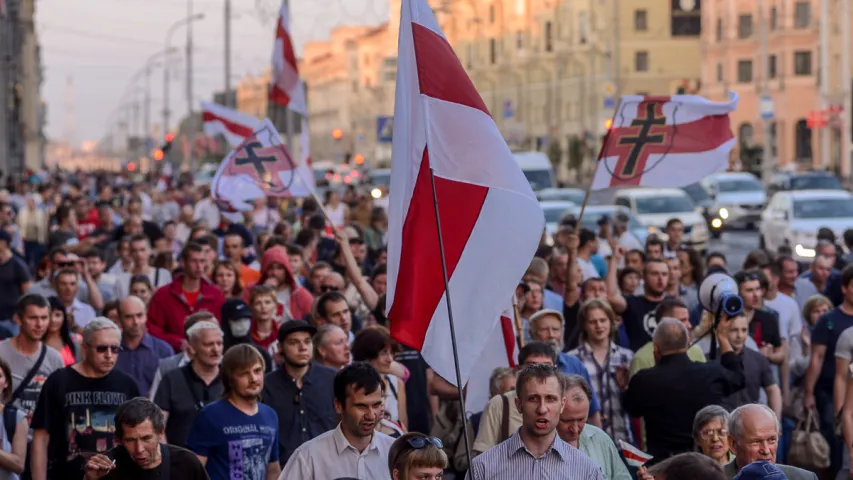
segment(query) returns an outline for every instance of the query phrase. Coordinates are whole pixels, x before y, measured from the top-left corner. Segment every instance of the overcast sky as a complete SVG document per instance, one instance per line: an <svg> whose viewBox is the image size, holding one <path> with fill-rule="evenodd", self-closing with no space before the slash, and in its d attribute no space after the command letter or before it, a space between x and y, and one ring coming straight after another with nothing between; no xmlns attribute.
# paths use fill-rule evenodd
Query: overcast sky
<svg viewBox="0 0 853 480"><path fill-rule="evenodd" d="M187 16L187 0L37 0L36 24L42 49L45 81L41 93L49 107L47 132L50 139L65 140L70 133L76 143L86 140L98 140L105 134L108 117L117 107L131 100L132 96L123 96L131 80L151 55L165 48L166 33L169 27ZM270 63L275 21L281 0L232 0L232 88L243 75L262 73ZM333 26L349 24L377 24L388 20L388 0L290 0L295 40L298 50L305 41L325 39ZM194 12L204 12L206 18L194 24L194 100L210 99L213 92L224 88L224 0L192 0ZM187 110L184 69L186 30L182 28L172 36L172 45L181 49L171 62L175 76L170 85L172 126ZM162 108L163 71L157 68L152 75L151 88L152 95L151 122L160 124ZM67 84L69 77L73 81L75 126L73 130L67 129ZM144 79L136 83L143 88Z"/></svg>

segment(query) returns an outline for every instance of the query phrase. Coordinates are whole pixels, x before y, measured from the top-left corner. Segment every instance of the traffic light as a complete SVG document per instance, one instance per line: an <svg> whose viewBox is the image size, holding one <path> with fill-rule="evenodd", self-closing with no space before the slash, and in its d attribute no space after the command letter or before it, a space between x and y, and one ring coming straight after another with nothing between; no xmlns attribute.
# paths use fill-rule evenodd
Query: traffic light
<svg viewBox="0 0 853 480"><path fill-rule="evenodd" d="M127 165L127 170L131 172L133 172L135 171L137 167L135 162L129 162Z"/></svg>
<svg viewBox="0 0 853 480"><path fill-rule="evenodd" d="M165 142L160 148L163 154L164 155L169 152L172 146L175 136L173 133L170 132L165 135Z"/></svg>
<svg viewBox="0 0 853 480"><path fill-rule="evenodd" d="M332 131L332 135L333 139L338 140L340 140L343 136L343 131L339 128L337 128Z"/></svg>
<svg viewBox="0 0 853 480"><path fill-rule="evenodd" d="M364 155L360 154L356 154L353 158L356 165L363 165L365 160L365 159Z"/></svg>
<svg viewBox="0 0 853 480"><path fill-rule="evenodd" d="M159 149L155 149L153 153L153 157L155 161L159 161L163 160L164 156L164 152L162 149L158 148Z"/></svg>
<svg viewBox="0 0 853 480"><path fill-rule="evenodd" d="M613 120L611 119L606 119L604 123L604 126L606 130L610 130L612 126L613 122Z"/></svg>

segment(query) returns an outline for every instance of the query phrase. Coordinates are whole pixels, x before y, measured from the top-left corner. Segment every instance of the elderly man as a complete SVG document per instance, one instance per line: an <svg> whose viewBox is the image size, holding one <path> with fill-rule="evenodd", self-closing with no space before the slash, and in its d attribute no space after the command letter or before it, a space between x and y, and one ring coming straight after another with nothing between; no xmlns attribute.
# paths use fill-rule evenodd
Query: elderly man
<svg viewBox="0 0 853 480"><path fill-rule="evenodd" d="M734 478L741 469L754 462L765 461L775 465L778 443L781 430L776 414L768 406L757 404L748 404L740 407L731 412L728 427L730 448L736 458L724 467L727 478ZM818 480L816 474L799 468L786 465L776 465L790 480Z"/></svg>
<svg viewBox="0 0 853 480"><path fill-rule="evenodd" d="M160 360L174 355L173 349L165 342L148 334L146 330L147 318L145 303L139 297L131 296L122 300L119 305L119 321L122 332L121 350L118 355L116 368L135 379L138 384L143 395L147 396L157 370Z"/></svg>
<svg viewBox="0 0 853 480"><path fill-rule="evenodd" d="M623 462L613 441L604 431L595 426L587 424L588 413L592 392L590 385L584 378L578 375L567 375L562 378L566 391L565 396L567 403L561 412L557 429L560 438L572 446L580 450L594 461L602 470L607 480L628 480L632 478Z"/></svg>
<svg viewBox="0 0 853 480"><path fill-rule="evenodd" d="M692 451L694 447L692 425L696 413L705 406L720 403L725 396L744 388L745 381L742 358L733 352L727 334L732 321L726 317L721 321L716 332L721 354L720 363L693 363L687 355L689 331L681 321L665 317L658 325L654 332L653 343L656 366L639 372L627 382L627 390L624 394L622 404L629 415L644 418L646 427L647 443L646 451L659 461L680 453Z"/></svg>

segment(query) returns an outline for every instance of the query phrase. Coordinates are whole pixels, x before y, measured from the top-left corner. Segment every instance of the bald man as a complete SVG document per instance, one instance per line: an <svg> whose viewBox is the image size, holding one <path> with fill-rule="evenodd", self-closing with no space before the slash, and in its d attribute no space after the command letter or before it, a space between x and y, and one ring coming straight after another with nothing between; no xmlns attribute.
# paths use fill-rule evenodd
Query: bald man
<svg viewBox="0 0 853 480"><path fill-rule="evenodd" d="M629 416L645 418L647 442L647 452L655 457L656 463L676 454L693 451L692 423L696 413L706 406L720 403L724 397L744 388L745 380L742 358L734 353L727 334L732 321L726 317L721 321L716 331L721 353L720 363L693 363L687 355L689 332L682 322L673 318L662 318L654 332L653 343L656 366L638 372L628 381L617 378L623 388L628 386L623 398L623 405Z"/></svg>
<svg viewBox="0 0 853 480"><path fill-rule="evenodd" d="M117 369L135 379L139 387L141 394L147 396L157 370L160 360L174 355L173 349L165 342L148 334L146 330L147 316L147 309L145 303L139 298L135 296L129 296L120 301L119 308L119 325L122 331L122 342L116 365Z"/></svg>

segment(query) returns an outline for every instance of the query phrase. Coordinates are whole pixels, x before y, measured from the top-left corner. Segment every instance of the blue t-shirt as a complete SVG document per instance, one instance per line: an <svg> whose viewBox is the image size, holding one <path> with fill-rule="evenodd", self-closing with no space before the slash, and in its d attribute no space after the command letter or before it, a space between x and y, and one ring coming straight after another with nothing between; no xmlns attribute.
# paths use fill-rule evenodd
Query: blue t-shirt
<svg viewBox="0 0 853 480"><path fill-rule="evenodd" d="M823 345L827 347L816 390L823 390L832 392L835 372L835 351L837 342L842 332L848 328L853 327L853 316L846 315L838 306L822 316L816 324L812 332L812 336L811 340L814 345Z"/></svg>
<svg viewBox="0 0 853 480"><path fill-rule="evenodd" d="M590 416L600 411L600 404L589 375L588 371L581 360L575 356L564 352L559 353L556 368L562 373L568 375L576 374L582 376L588 383L592 391L592 398L590 404L589 414Z"/></svg>
<svg viewBox="0 0 853 480"><path fill-rule="evenodd" d="M257 414L250 416L245 414L224 398L207 405L196 417L192 425L187 442L187 448L198 455L207 458L206 469L211 480L266 480L267 464L279 461L278 428L278 417L274 410L266 405L259 403Z"/></svg>

